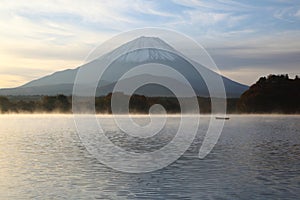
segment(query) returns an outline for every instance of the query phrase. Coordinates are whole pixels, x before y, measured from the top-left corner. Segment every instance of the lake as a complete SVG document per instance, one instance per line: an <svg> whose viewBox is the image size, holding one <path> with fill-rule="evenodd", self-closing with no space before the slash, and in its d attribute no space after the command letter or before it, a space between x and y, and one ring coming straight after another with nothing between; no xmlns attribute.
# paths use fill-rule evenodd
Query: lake
<svg viewBox="0 0 300 200"><path fill-rule="evenodd" d="M209 121L207 116L202 117L197 136L189 149L177 161L162 169L153 172L138 174L123 173L107 167L90 155L81 142L77 134L72 115L27 115L0 115L0 199L141 199L297 199L300 195L300 116L260 115L233 115L226 121L221 137L211 153L202 160L198 158L198 152L204 137ZM110 117L98 115L98 119L107 124L107 136L117 145L135 151L149 151L153 148L160 148L171 140L173 136L167 129L150 142L143 140L129 140L127 136L109 123ZM179 120L173 116L168 123L173 124ZM142 123L148 119L141 119L137 117ZM115 157L111 155L111 160Z"/></svg>

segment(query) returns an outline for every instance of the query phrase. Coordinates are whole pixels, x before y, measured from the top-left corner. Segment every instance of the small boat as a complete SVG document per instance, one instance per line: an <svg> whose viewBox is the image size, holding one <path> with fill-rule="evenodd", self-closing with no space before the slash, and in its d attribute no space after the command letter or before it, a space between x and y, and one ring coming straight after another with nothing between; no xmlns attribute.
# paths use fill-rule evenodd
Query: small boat
<svg viewBox="0 0 300 200"><path fill-rule="evenodd" d="M217 120L229 120L231 118L227 117L216 117Z"/></svg>

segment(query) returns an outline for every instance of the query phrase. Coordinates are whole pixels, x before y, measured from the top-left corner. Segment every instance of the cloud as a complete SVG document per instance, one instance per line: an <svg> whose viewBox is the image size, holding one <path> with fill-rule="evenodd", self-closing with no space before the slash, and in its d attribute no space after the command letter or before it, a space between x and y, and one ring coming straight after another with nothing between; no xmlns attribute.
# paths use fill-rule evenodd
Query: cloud
<svg viewBox="0 0 300 200"><path fill-rule="evenodd" d="M299 65L298 55L300 47L299 43L300 33L300 6L294 1L277 0L273 1L262 1L258 0L248 1L220 0L201 1L195 0L174 0L170 1L140 0L105 0L101 1L93 0L88 1L76 0L39 1L3 0L0 7L0 60L1 77L10 77L11 80L28 81L55 71L67 68L73 68L79 65L90 50L113 35L132 29L152 26L175 29L190 36L203 44L217 61L223 71L234 76L233 70L244 74L244 69L248 70L253 69L259 71L262 66L266 72L280 70L280 66L286 63L284 70L291 72ZM249 73L249 80L255 81L256 75ZM22 68L33 76L24 74L23 78L18 77L24 72ZM12 78L13 74L17 75L16 79Z"/></svg>
<svg viewBox="0 0 300 200"><path fill-rule="evenodd" d="M295 16L300 18L300 10L298 10L295 14Z"/></svg>
<svg viewBox="0 0 300 200"><path fill-rule="evenodd" d="M287 74L292 78L294 78L297 74L299 77L300 72L298 69L295 73L295 71L288 68L283 68L285 67L280 68L278 67L275 69L269 68L271 67L266 67L266 65L256 65L254 70L253 65L249 65L245 66L241 67L243 68L220 70L220 71L223 75L231 78L231 79L243 84L251 86L253 84L261 77L265 76L265 77L269 75L270 74Z"/></svg>
<svg viewBox="0 0 300 200"><path fill-rule="evenodd" d="M227 19L228 19L229 15L225 13L205 12L197 11L188 11L190 12L185 12L189 15L190 21L190 23L193 24L209 25L216 24L216 23L221 22Z"/></svg>
<svg viewBox="0 0 300 200"><path fill-rule="evenodd" d="M54 20L65 20L59 17L67 19L68 16L71 16L71 20L75 16L84 21L96 22L100 22L104 24L109 24L113 22L124 23L130 23L135 19L131 19L122 14L123 11L128 9L130 2L120 1L110 1L106 0L100 1L93 0L89 1L71 0L73 1L65 0L59 0L55 2L51 1L31 1L30 3L26 1L10 1L7 5L10 9L10 11L20 15L31 17L46 18Z"/></svg>
<svg viewBox="0 0 300 200"><path fill-rule="evenodd" d="M15 75L0 74L0 82L1 88L7 88L16 87L20 86L20 85L28 80L28 77L27 77L23 75L17 75L13 74Z"/></svg>
<svg viewBox="0 0 300 200"><path fill-rule="evenodd" d="M242 83L251 84L256 81L257 77L274 73L274 74L287 73L293 76L300 73L299 67L300 65L300 44L299 40L300 36L300 31L286 31L288 32L278 33L271 37L267 36L253 36L246 39L248 40L242 40L238 39L234 36L228 37L227 40L222 40L214 41L208 44L205 44L209 53L212 57L223 74Z"/></svg>
<svg viewBox="0 0 300 200"><path fill-rule="evenodd" d="M173 2L183 5L195 8L196 9L201 9L216 10L224 12L233 11L240 11L252 9L255 7L248 4L242 3L236 1L228 0L225 1L221 0L202 1L194 0L173 0Z"/></svg>
<svg viewBox="0 0 300 200"><path fill-rule="evenodd" d="M298 20L299 20L300 15L299 6L297 7L287 7L279 9L276 9L274 12L274 17L280 20L282 20L292 23L297 21Z"/></svg>

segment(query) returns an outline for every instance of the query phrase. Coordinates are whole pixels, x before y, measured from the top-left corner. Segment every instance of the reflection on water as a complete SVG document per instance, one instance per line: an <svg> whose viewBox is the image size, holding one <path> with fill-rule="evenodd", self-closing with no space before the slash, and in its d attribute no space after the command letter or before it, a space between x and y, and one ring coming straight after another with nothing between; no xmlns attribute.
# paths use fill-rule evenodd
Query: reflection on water
<svg viewBox="0 0 300 200"><path fill-rule="evenodd" d="M103 165L91 156L82 145L76 134L74 123L72 116L56 115L35 115L5 116L0 116L0 199L30 199L34 198L47 199L92 199L223 199L248 199L252 198L271 199L277 198L296 199L300 194L300 131L299 116L231 116L230 120L226 122L223 133L213 151L203 160L197 158L199 149L208 124L208 117L203 117L198 135L191 147L181 158L166 168L151 173L141 174L128 174L115 171ZM133 151L149 151L153 148L159 148L173 137L169 130L174 128L178 119L173 118L169 120L169 129L150 141L129 138L114 127L107 126L107 135L116 144ZM106 118L98 117L105 122Z"/></svg>

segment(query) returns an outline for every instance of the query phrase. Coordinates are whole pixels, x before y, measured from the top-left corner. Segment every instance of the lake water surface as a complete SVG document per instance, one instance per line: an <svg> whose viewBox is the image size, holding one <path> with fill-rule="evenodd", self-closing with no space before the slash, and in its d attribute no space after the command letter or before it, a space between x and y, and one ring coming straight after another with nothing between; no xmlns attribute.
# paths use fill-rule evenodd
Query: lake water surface
<svg viewBox="0 0 300 200"><path fill-rule="evenodd" d="M181 158L165 168L149 173L137 174L122 173L109 168L102 164L86 151L77 134L72 115L1 115L0 120L0 199L145 199L299 199L300 193L300 116L261 115L243 116L231 116L230 120L226 121L221 137L212 152L203 160L198 159L198 154L209 120L208 116L202 118L198 134L190 148ZM176 128L177 117L173 117L167 121L170 126L154 139L148 141L129 138L108 122L110 117L99 116L98 120L107 123L107 136L116 144L123 148L138 152L160 148L172 139L171 129ZM148 120L137 118L142 123ZM111 155L111 160L115 157Z"/></svg>

